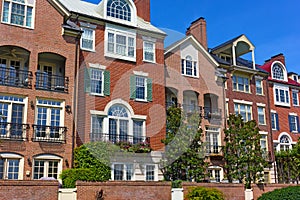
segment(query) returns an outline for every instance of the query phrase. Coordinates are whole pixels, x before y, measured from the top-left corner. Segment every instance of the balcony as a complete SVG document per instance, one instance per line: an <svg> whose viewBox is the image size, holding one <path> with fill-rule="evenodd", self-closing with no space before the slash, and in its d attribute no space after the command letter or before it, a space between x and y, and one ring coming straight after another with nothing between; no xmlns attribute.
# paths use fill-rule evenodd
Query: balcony
<svg viewBox="0 0 300 200"><path fill-rule="evenodd" d="M118 135L114 134L96 133L90 133L90 141L93 142L101 141L106 142L110 142L114 144L120 142L127 142L132 144L136 144L144 142L148 142L149 140L149 138L147 137L137 137L129 135Z"/></svg>
<svg viewBox="0 0 300 200"><path fill-rule="evenodd" d="M0 139L15 140L27 140L28 138L28 132L29 128L30 128L28 124L21 124L4 122L0 122Z"/></svg>
<svg viewBox="0 0 300 200"><path fill-rule="evenodd" d="M222 110L220 109L213 109L210 107L205 107L203 108L204 112L204 118L206 119L210 119L212 118L217 119L221 119L222 117Z"/></svg>
<svg viewBox="0 0 300 200"><path fill-rule="evenodd" d="M35 73L36 77L36 86L35 84L36 89L41 90L45 90L59 92L63 92L67 93L68 91L69 82L69 78L67 77L56 75L49 74L45 72L37 72Z"/></svg>
<svg viewBox="0 0 300 200"><path fill-rule="evenodd" d="M13 67L9 68L5 67L0 67L0 85L10 86L14 87L27 88L32 88L32 78L33 76L31 71L24 70L20 70Z"/></svg>
<svg viewBox="0 0 300 200"><path fill-rule="evenodd" d="M221 156L222 154L222 146L214 145L206 145L205 149L206 155L211 156Z"/></svg>
<svg viewBox="0 0 300 200"><path fill-rule="evenodd" d="M44 142L61 143L65 143L66 141L66 134L67 128L65 127L52 126L40 125L32 125L34 132L34 134L32 140L35 142Z"/></svg>
<svg viewBox="0 0 300 200"><path fill-rule="evenodd" d="M173 102L166 102L166 109L167 109L171 107L179 108L180 106L180 104Z"/></svg>
<svg viewBox="0 0 300 200"><path fill-rule="evenodd" d="M183 104L182 107L184 111L184 112L189 113L200 113L202 111L202 107L201 106L197 106L192 104Z"/></svg>

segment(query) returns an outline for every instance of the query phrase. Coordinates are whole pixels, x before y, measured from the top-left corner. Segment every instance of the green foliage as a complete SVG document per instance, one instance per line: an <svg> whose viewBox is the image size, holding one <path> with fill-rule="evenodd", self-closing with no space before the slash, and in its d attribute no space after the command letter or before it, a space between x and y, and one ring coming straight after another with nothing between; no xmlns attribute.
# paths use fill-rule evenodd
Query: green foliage
<svg viewBox="0 0 300 200"><path fill-rule="evenodd" d="M186 195L186 199L189 200L225 200L224 194L220 191L214 188L196 187L195 187Z"/></svg>
<svg viewBox="0 0 300 200"><path fill-rule="evenodd" d="M142 142L135 144L131 144L133 143L125 141L121 141L115 144L118 146L119 146L122 151L138 153L150 153L152 150L149 143L147 142Z"/></svg>
<svg viewBox="0 0 300 200"><path fill-rule="evenodd" d="M299 200L300 198L300 186L291 186L289 187L284 188L280 189L277 189L273 191L266 193L264 193L260 198L259 196L258 200Z"/></svg>
<svg viewBox="0 0 300 200"><path fill-rule="evenodd" d="M199 182L199 181L203 180L205 172L206 166L206 162L204 161L204 157L201 139L202 133L200 126L201 120L200 122L199 114L195 113L187 115L182 113L180 108L171 107L167 111L167 135L166 139L162 141L166 146L166 150L163 158L161 162L162 170L165 180L169 181L180 180L189 181L194 180Z"/></svg>
<svg viewBox="0 0 300 200"><path fill-rule="evenodd" d="M182 188L182 180L174 180L176 181L172 181L172 188Z"/></svg>
<svg viewBox="0 0 300 200"><path fill-rule="evenodd" d="M245 183L245 188L251 188L251 183L263 180L263 172L264 168L268 164L264 156L265 151L264 153L260 146L260 138L259 129L257 126L256 121L252 120L253 121L244 122L241 115L230 115L227 123L229 128L224 130L225 135L224 142L225 140L224 153L224 158L226 162L225 168L226 170L229 182L231 182L235 179Z"/></svg>

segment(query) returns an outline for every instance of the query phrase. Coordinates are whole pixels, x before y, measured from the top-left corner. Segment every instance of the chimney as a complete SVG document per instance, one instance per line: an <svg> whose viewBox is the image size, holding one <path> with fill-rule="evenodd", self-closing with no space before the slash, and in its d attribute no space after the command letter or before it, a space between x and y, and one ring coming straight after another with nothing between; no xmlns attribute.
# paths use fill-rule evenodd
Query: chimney
<svg viewBox="0 0 300 200"><path fill-rule="evenodd" d="M280 61L284 66L285 64L285 55L284 57L283 53L281 53L276 55L275 55L271 57L272 62L273 61L277 60L275 61Z"/></svg>
<svg viewBox="0 0 300 200"><path fill-rule="evenodd" d="M143 19L148 22L150 22L150 0L134 0L135 5L137 10L137 15Z"/></svg>
<svg viewBox="0 0 300 200"><path fill-rule="evenodd" d="M205 18L201 17L200 18L192 22L189 28L187 29L186 34L187 36L191 34L192 35L195 37L206 50L208 49L207 46L207 39L206 26L206 22Z"/></svg>

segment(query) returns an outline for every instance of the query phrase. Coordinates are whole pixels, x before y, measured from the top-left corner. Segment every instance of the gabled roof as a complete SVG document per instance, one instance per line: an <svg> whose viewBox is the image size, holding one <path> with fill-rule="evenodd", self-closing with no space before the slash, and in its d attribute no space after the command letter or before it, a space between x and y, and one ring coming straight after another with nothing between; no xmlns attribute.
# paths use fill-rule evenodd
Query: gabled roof
<svg viewBox="0 0 300 200"><path fill-rule="evenodd" d="M100 20L104 20L103 13L99 12L99 5L98 5L80 0L50 0L56 3L58 3L62 6L61 9L66 9L68 12L86 16L87 17L95 18ZM137 28L148 31L164 35L166 35L166 33L159 29L154 26L148 22L144 21L141 17L137 17Z"/></svg>
<svg viewBox="0 0 300 200"><path fill-rule="evenodd" d="M165 55L171 52L178 47L185 43L190 41L191 42L195 44L197 49L204 54L207 59L213 64L216 66L219 66L218 62L214 59L202 45L195 39L193 35L189 35L165 48L165 52L164 53Z"/></svg>
<svg viewBox="0 0 300 200"><path fill-rule="evenodd" d="M221 44L213 48L211 48L211 51L214 51L221 48L233 43L235 41L239 38L245 34L242 34L236 37Z"/></svg>

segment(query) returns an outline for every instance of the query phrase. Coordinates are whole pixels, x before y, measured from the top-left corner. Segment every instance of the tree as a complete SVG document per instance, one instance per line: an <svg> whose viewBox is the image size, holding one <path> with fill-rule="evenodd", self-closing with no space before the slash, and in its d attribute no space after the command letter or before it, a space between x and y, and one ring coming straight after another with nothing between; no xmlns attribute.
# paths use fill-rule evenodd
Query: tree
<svg viewBox="0 0 300 200"><path fill-rule="evenodd" d="M230 115L227 122L228 128L224 130L225 135L224 158L226 162L225 168L229 182L231 182L235 179L239 180L240 183L244 182L247 189L251 189L251 183L263 180L263 172L264 168L268 164L264 157L264 153L260 146L260 142L261 136L259 133L259 128L254 120L246 122L243 120L241 115Z"/></svg>
<svg viewBox="0 0 300 200"><path fill-rule="evenodd" d="M162 171L164 175L165 180L171 181L180 180L189 181L193 180L198 182L203 180L205 172L206 166L204 159L202 144L201 142L202 130L200 127L201 122L199 116L196 112L191 114L182 113L180 108L171 107L167 111L167 132L166 139L161 141L166 145L166 149L165 153L161 162L162 167Z"/></svg>

